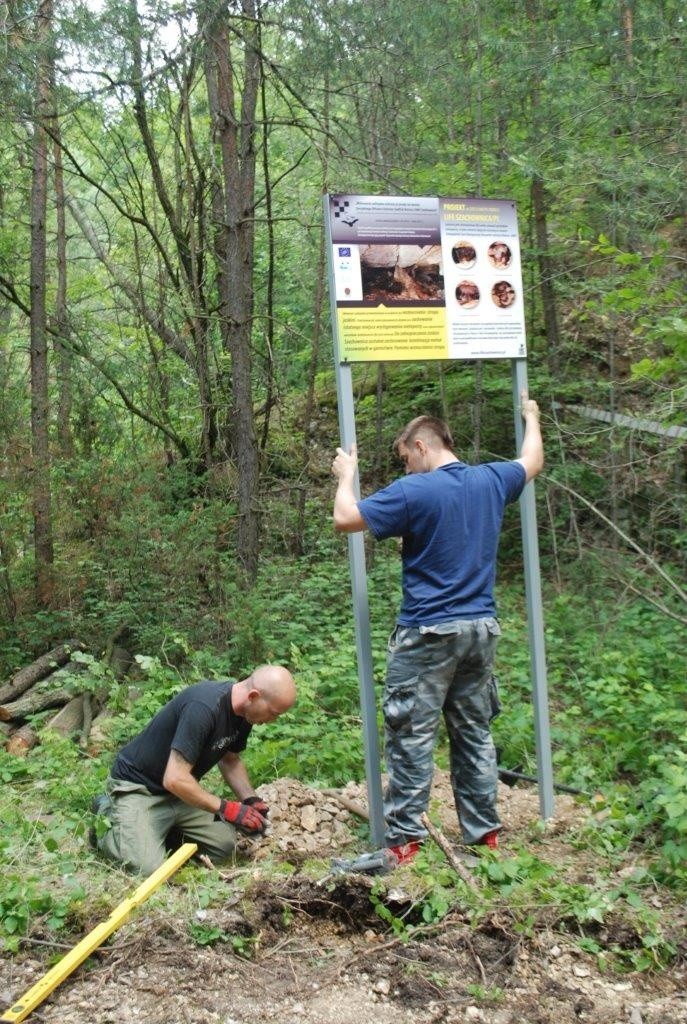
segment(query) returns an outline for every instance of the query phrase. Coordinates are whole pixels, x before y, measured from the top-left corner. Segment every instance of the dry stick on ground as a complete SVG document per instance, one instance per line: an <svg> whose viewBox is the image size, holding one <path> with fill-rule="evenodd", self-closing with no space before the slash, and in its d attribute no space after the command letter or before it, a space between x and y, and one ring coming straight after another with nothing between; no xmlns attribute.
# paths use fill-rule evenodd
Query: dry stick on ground
<svg viewBox="0 0 687 1024"><path fill-rule="evenodd" d="M487 987L487 982L486 973L481 959L477 953L470 938L466 936L466 944L472 954L473 957L478 968L483 987Z"/></svg>
<svg viewBox="0 0 687 1024"><path fill-rule="evenodd" d="M442 851L451 865L463 882L471 888L476 890L479 888L475 880L466 867L460 861L452 849L447 839L437 827L433 825L426 813L421 816L421 822L427 830L432 838Z"/></svg>
<svg viewBox="0 0 687 1024"><path fill-rule="evenodd" d="M443 833L431 823L427 815L423 814L421 820L429 833L445 855L451 865L465 884L474 889L478 889L477 884L467 869L455 855ZM336 789L326 789L321 792L334 798L345 808L365 820L369 820L369 815L366 809L359 804L344 797Z"/></svg>
<svg viewBox="0 0 687 1024"><path fill-rule="evenodd" d="M364 820L369 820L369 813L362 805L342 795L339 790L333 789L323 789L322 793L333 798L345 809Z"/></svg>

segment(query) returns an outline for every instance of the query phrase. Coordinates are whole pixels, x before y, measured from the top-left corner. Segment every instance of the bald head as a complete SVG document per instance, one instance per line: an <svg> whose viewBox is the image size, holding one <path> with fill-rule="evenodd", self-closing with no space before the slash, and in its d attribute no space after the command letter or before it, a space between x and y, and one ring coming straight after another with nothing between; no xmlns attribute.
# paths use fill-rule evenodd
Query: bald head
<svg viewBox="0 0 687 1024"><path fill-rule="evenodd" d="M232 707L235 712L245 718L252 724L263 724L274 720L292 707L296 699L296 687L292 675L285 667L277 665L264 665L255 669L249 677L235 684L232 690Z"/></svg>
<svg viewBox="0 0 687 1024"><path fill-rule="evenodd" d="M252 686L269 702L280 706L282 713L290 708L296 700L296 689L294 680L291 674L285 667L277 665L264 665L255 669L249 679Z"/></svg>

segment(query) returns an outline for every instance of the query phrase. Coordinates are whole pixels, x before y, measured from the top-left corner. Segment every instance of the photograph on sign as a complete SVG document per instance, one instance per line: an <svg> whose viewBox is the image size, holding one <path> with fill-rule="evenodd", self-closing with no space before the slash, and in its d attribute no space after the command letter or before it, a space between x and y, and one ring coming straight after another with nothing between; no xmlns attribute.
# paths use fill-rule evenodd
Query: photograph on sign
<svg viewBox="0 0 687 1024"><path fill-rule="evenodd" d="M341 361L520 358L526 355L523 293L518 230L515 203L504 200L458 198L331 195L328 204L332 247L331 258Z"/></svg>

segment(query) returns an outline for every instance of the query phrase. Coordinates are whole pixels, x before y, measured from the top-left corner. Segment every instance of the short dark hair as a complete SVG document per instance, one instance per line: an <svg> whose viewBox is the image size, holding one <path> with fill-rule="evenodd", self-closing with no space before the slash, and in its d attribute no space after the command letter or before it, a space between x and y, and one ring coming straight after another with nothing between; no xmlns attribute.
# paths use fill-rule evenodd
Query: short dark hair
<svg viewBox="0 0 687 1024"><path fill-rule="evenodd" d="M393 445L393 450L397 455L401 444L407 447L422 433L430 434L441 443L443 447L453 452L454 442L450 429L444 421L436 417L425 415L421 415L410 421L403 429L396 438Z"/></svg>

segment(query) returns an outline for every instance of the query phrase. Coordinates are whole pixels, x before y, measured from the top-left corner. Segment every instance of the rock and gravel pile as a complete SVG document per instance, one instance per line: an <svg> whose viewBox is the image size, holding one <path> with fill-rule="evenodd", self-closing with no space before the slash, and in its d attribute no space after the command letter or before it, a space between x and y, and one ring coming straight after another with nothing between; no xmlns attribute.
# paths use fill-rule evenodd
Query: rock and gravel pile
<svg viewBox="0 0 687 1024"><path fill-rule="evenodd" d="M258 788L258 793L270 808L268 834L254 853L254 857L263 857L275 851L292 852L326 856L350 843L355 838L356 817L330 792L308 788L297 780L289 778L282 778ZM360 787L356 787L358 800Z"/></svg>

